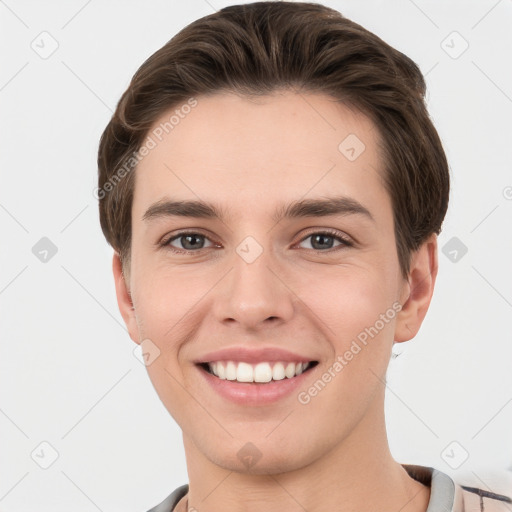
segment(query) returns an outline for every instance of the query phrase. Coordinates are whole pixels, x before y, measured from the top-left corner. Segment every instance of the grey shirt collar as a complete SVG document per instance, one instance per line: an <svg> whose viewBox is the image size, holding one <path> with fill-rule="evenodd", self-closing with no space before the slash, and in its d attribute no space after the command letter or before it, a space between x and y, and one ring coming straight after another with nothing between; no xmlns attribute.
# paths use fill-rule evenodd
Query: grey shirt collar
<svg viewBox="0 0 512 512"><path fill-rule="evenodd" d="M433 468L415 465L401 464L411 477L427 486L431 489L429 503L426 512L464 512L464 505L461 487L455 484L451 477L440 471ZM163 502L147 511L149 512L172 512L175 506L188 491L188 484L184 484L173 491Z"/></svg>

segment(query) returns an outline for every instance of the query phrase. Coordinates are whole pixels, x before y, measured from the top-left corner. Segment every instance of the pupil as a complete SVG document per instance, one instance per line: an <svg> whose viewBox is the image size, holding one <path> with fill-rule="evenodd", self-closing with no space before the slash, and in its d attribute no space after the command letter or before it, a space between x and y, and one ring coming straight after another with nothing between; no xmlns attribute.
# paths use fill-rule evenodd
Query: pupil
<svg viewBox="0 0 512 512"><path fill-rule="evenodd" d="M329 235L319 234L314 236L313 237L312 247L322 249L328 248L331 248L332 246L333 237ZM321 245L323 243L325 244L326 239L332 243L327 243L328 247L325 245ZM318 247L314 247L317 243L317 241L320 242L320 246Z"/></svg>
<svg viewBox="0 0 512 512"><path fill-rule="evenodd" d="M194 238L196 242L201 237L198 235L187 235L183 237L182 237L185 241L185 243L183 243L183 247L186 249L194 248L201 244L200 240L199 243L200 244L196 244L192 243L191 247L187 247L187 244L189 244L190 240L194 240Z"/></svg>

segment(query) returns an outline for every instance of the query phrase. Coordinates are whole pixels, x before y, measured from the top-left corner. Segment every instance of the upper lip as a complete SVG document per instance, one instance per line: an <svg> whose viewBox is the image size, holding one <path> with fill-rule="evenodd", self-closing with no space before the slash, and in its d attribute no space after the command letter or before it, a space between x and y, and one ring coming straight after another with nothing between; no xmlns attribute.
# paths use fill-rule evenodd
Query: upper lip
<svg viewBox="0 0 512 512"><path fill-rule="evenodd" d="M271 347L252 349L244 347L233 347L207 353L194 363L198 364L225 360L228 361L241 361L249 363L270 362L307 362L314 361L314 359L297 354L290 351L275 347Z"/></svg>

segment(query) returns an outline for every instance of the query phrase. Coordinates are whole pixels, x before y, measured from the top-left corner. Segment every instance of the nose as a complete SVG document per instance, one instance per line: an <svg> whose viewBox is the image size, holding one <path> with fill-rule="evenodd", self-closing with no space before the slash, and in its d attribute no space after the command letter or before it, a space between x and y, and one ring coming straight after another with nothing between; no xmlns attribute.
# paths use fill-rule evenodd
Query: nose
<svg viewBox="0 0 512 512"><path fill-rule="evenodd" d="M255 331L270 326L275 326L290 320L294 314L293 292L287 284L286 279L276 262L264 249L262 253L255 261L249 262L236 253L232 256L233 267L226 277L222 280L213 304L215 317L224 324L236 324L243 329Z"/></svg>

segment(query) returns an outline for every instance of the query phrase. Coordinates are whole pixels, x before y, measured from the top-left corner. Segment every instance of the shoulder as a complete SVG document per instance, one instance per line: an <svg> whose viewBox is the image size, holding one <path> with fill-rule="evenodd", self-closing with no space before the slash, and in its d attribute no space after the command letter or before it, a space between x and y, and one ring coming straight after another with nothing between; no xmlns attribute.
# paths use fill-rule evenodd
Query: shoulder
<svg viewBox="0 0 512 512"><path fill-rule="evenodd" d="M464 504L464 512L510 512L512 509L512 500L511 496L496 493L482 489L465 486L461 486Z"/></svg>
<svg viewBox="0 0 512 512"><path fill-rule="evenodd" d="M456 478L456 483L460 487L464 505L464 512L512 512L512 473L507 471L501 472L485 472L481 475L477 475L474 472L471 477L467 475L464 477Z"/></svg>
<svg viewBox="0 0 512 512"><path fill-rule="evenodd" d="M430 501L426 512L436 512L441 510L447 512L512 512L512 472L506 470L496 471L478 470L478 474L474 470L465 473L451 476L435 468L423 466L401 464L411 477L419 481L431 489Z"/></svg>

